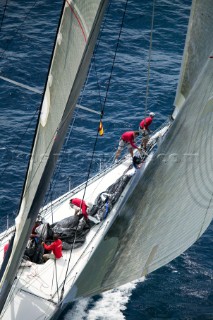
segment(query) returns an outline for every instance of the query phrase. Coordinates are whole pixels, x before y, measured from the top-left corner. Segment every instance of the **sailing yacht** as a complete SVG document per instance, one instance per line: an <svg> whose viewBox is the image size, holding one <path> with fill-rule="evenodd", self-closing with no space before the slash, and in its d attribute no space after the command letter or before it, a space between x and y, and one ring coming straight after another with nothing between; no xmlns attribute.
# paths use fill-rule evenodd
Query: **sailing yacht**
<svg viewBox="0 0 213 320"><path fill-rule="evenodd" d="M30 314L30 319L52 319L57 317L67 304L80 298L100 293L141 277L159 268L181 254L201 236L212 220L212 173L208 166L211 161L211 134L213 93L212 74L212 59L213 41L206 34L212 34L212 12L211 0L193 0L180 78L175 101L175 109L172 117L174 121L157 132L150 142L150 153L141 167L137 169L132 168L132 161L129 156L100 173L41 209L45 194L55 166L55 156L61 148L82 86L84 82L103 16L107 6L107 1L93 0L81 1L66 0L63 7L39 118L20 207L15 226L1 234L1 251L10 238L10 244L6 257L2 260L0 301L1 319L28 319ZM81 246L63 251L63 257L55 262L49 259L45 264L24 263L22 259L31 231L38 215L51 225L75 214L69 204L70 198L76 197L95 202L99 195L109 190L111 186L123 177L127 177L127 181L118 198L107 215L91 228ZM156 151L156 142L159 137L163 137ZM204 182L201 187L197 180ZM40 154L44 155L41 162Z"/></svg>

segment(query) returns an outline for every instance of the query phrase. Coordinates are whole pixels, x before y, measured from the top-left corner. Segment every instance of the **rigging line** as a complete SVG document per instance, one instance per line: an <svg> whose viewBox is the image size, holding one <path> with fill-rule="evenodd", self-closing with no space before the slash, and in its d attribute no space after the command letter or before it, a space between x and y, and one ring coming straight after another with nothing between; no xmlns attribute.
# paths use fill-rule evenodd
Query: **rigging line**
<svg viewBox="0 0 213 320"><path fill-rule="evenodd" d="M49 191L48 191L44 201L44 203L47 203L49 198L52 200L49 202L52 202L53 197L53 193L55 189L55 186L57 182L57 179L61 171L62 165L63 160L64 161L65 153L64 151L66 147L70 136L73 129L76 118L76 113L73 119L69 133L67 138L66 139L65 143L63 147L63 149L61 153L63 154L60 161L60 158L59 160L56 169L55 168L52 180L52 183L50 184ZM52 221L53 219L53 213L52 215ZM51 207L52 208L52 204ZM52 213L52 209L51 210Z"/></svg>
<svg viewBox="0 0 213 320"><path fill-rule="evenodd" d="M59 175L61 168L61 163L63 160L63 156L62 159L58 167L57 168L57 172L59 169L59 172L54 175L53 180L57 181L56 180L58 174ZM67 145L69 138L73 128L74 123L76 119L76 117L75 117L73 122L72 123L71 129L69 133L67 140L66 138L65 146ZM90 69L87 76L86 80L84 84L83 89L82 91L84 92L86 85L88 81L89 75L91 71L91 66L90 64ZM46 202L50 194L50 192L53 192L54 188L54 186L52 190L50 189L50 190L47 195L45 201ZM102 119L103 115L103 109L105 108L102 108L100 119ZM81 101L83 97L81 95ZM67 119L63 120L66 121L66 120ZM53 186L55 185L54 183ZM111 6L111 3L110 4ZM80 103L81 105L81 102ZM63 127L63 124L62 125ZM56 131L57 133L57 130Z"/></svg>
<svg viewBox="0 0 213 320"><path fill-rule="evenodd" d="M18 282L16 282L13 288L14 289L11 289L9 298L8 299L8 306L12 301L13 299L14 301L14 297L16 294L15 289L16 291L17 285ZM29 280L24 283L26 284L23 284L19 289L23 291L24 291L23 287L24 289L28 284L29 286L31 282L32 284L32 279L29 279ZM18 275L18 279L21 279L22 275L24 271L24 269L23 267L21 271ZM46 269L48 269L48 266L46 266ZM38 274L36 276L38 279ZM6 310L8 308L5 308L5 312ZM26 291L29 293L31 292ZM42 297L39 298L43 299ZM45 272L45 269L44 270Z"/></svg>
<svg viewBox="0 0 213 320"><path fill-rule="evenodd" d="M68 275L67 276L68 271L71 258L72 253L76 239L78 224L75 231L75 236L73 240L72 246L71 247L69 259L66 272L64 281L62 285L61 296L60 300L62 300L64 292L64 288L66 280ZM56 279L57 289L57 294L59 294L58 282ZM130 169L128 168L125 170L124 174ZM102 228L102 224L101 224L98 230L101 228ZM97 233L93 236L95 237ZM57 270L56 271L57 273ZM57 274L56 275L57 277Z"/></svg>
<svg viewBox="0 0 213 320"><path fill-rule="evenodd" d="M61 293L61 300L63 299L64 289L65 283L67 278L72 271L73 271L75 267L78 263L82 257L85 253L87 249L91 243L97 235L99 231L103 228L103 223L100 223L100 224L94 235L90 241L87 246L83 251L75 263L72 267L72 268L69 272L69 274L68 273L69 266L71 258L71 255L74 248L73 249L76 239L76 237L75 237L73 243L72 243L69 259L67 266L67 268L63 284L60 287L62 286ZM93 251L94 247L92 247L91 250L86 254L90 254ZM78 225L77 225L75 233L75 235L76 236L77 232ZM107 224L105 227L106 228Z"/></svg>
<svg viewBox="0 0 213 320"><path fill-rule="evenodd" d="M24 269L23 267L20 273L19 273L17 277L17 281L15 280L14 279L13 286L10 291L7 299L7 305L6 303L2 311L1 315L3 318L3 316L7 310L7 308L9 305L10 303L11 305L12 300L14 300L16 294L15 291L17 287L18 281L21 277L24 271ZM21 260L20 265L22 261L23 260ZM14 284L15 281L15 286Z"/></svg>
<svg viewBox="0 0 213 320"><path fill-rule="evenodd" d="M69 267L71 259L72 254L74 247L75 241L76 243L77 234L79 223L80 220L79 220L75 229L74 237L72 242L71 245L69 259L67 265L67 267L64 279L62 286L60 300L58 301L62 301L64 293L64 289L66 281L68 274Z"/></svg>
<svg viewBox="0 0 213 320"><path fill-rule="evenodd" d="M123 27L124 21L125 16L128 3L128 0L126 0L125 6L124 10L121 24L119 33L118 40L116 46L115 53L113 59L110 75L107 86L106 95L104 100L104 104L103 105L105 106L108 94L111 81L112 77L112 73L113 71L116 58L119 45L120 40Z"/></svg>
<svg viewBox="0 0 213 320"><path fill-rule="evenodd" d="M65 154L64 152L62 158L61 156L61 161L58 163L56 168L55 168L52 180L53 181L45 198L44 203L47 203L49 197L53 198L53 194L55 187L56 181L57 183L57 178L59 175L61 171L62 163L64 160ZM65 150L67 145L70 138L71 133L72 133L78 112L78 111L75 107L74 112L74 116L71 123L69 132L66 138L65 137L65 142L62 151L64 151ZM90 64L88 75L87 73L86 81L85 81L82 89L82 93L83 93L88 82L90 71L91 73L91 66ZM79 99L80 100L79 104L81 104L83 97L83 95L81 95ZM53 217L52 218L53 220Z"/></svg>
<svg viewBox="0 0 213 320"><path fill-rule="evenodd" d="M58 279L57 274L57 270L56 259L54 259L55 272L56 276L55 278L56 280L56 286L57 290L58 302L58 304L60 300L59 295Z"/></svg>
<svg viewBox="0 0 213 320"><path fill-rule="evenodd" d="M19 31L20 27L24 24L26 20L28 15L35 6L36 4L39 0L35 0L35 1L31 8L27 11L26 10L26 14L22 20L22 22L15 30L14 29L15 33ZM13 38L9 40L6 42L6 46L4 50L3 49L1 56L0 54L0 59L3 59L5 53L9 46L12 41L13 41L14 37Z"/></svg>
<svg viewBox="0 0 213 320"><path fill-rule="evenodd" d="M152 41L153 35L154 23L155 7L155 0L153 0L152 18L151 23L150 40L149 53L148 62L147 79L146 89L145 104L145 115L147 115L147 107L149 91L150 74L151 55L152 51Z"/></svg>
<svg viewBox="0 0 213 320"><path fill-rule="evenodd" d="M108 227L109 223L109 221L107 221L105 227L103 223L105 221L102 221L99 225L98 229L96 231L90 241L87 245L86 247L78 258L75 263L72 267L71 270L70 270L68 275L66 275L66 277L64 281L66 280L66 279L71 273L79 262L82 257L88 255L89 255L93 252L94 248L94 246L89 250L90 251L86 253L86 252L88 248L92 242L96 237L101 230L101 229L105 229L104 230ZM76 277L76 275L71 278L71 279ZM62 286L61 284L60 288ZM54 295L53 296L54 298Z"/></svg>
<svg viewBox="0 0 213 320"><path fill-rule="evenodd" d="M44 279L40 277L40 274L38 268L39 264L35 263L36 264L36 268L32 269L33 267L33 266L31 267L30 274L29 273L27 277L27 281L26 278L24 282L21 286L19 284L19 289L21 290L25 290L22 288L26 288L29 289L29 285L31 289L37 287L33 284L40 282L40 291L43 285L43 288L45 283L45 288L49 288L49 287L48 283L44 281ZM42 275L47 272L50 268L48 264L44 263L42 266ZM21 278L22 274L22 273L24 270L24 268L22 268L22 272L19 274L19 278ZM34 275L33 273L34 271Z"/></svg>
<svg viewBox="0 0 213 320"><path fill-rule="evenodd" d="M68 136L65 141L62 151L62 157L60 162L59 160L56 169L55 167L54 173L52 179L52 183L50 185L49 190L46 195L45 198L44 203L46 203L47 204L49 197L52 201L53 197L53 193L55 189L56 181L57 183L57 178L59 175L61 171L63 159L64 159L65 155L64 151L68 143L69 138L73 129L76 118L76 114L74 111L74 117L71 126ZM52 221L53 219L53 214L52 216ZM52 208L51 211L52 213Z"/></svg>
<svg viewBox="0 0 213 320"><path fill-rule="evenodd" d="M100 120L102 120L104 112L104 108L106 103L107 97L109 90L111 82L112 77L112 73L113 71L117 53L120 39L122 30L123 28L124 20L126 12L128 1L129 0L126 0L125 6L124 10L121 24L117 42L115 52L113 59L112 66L110 73L110 75L107 87L106 94L103 105L102 109L102 113L100 117ZM91 171L93 160L97 143L98 139L98 135L99 133L97 129L96 137L93 149L89 167L88 173L85 186L83 195L83 199L84 199L86 192L87 187Z"/></svg>
<svg viewBox="0 0 213 320"><path fill-rule="evenodd" d="M65 153L61 153L64 155L61 157L61 161L59 161L59 162L56 169L54 170L55 172L53 176L52 181L53 181L45 198L44 204L45 203L47 203L49 198L51 197L51 199L53 198L53 194L57 180L57 178L59 175L61 171L63 160L64 162ZM71 133L72 133L78 112L77 108L75 108L74 112L74 116L71 124L69 132L67 136L63 147L63 151L66 149L68 142L70 138ZM79 104L75 106L81 105L81 103L83 98L83 94L85 90L87 83L88 83L90 74L92 69L92 65L90 63L89 71L88 73L82 89L82 93L80 97L79 98ZM81 107L81 109L85 109L87 110L89 108L83 107ZM100 114L100 113L101 112L97 113ZM95 110L94 112L96 113ZM78 109L80 109L79 107ZM53 220L53 217L52 218Z"/></svg>
<svg viewBox="0 0 213 320"><path fill-rule="evenodd" d="M78 107L80 109L90 110L88 108L84 107L81 106L81 102L83 98L83 92L84 92L90 76L92 68L92 62L90 65L89 72L88 72L86 80L82 89L82 93L79 100L80 100L79 104L75 106ZM65 142L63 150L64 149L65 149L68 142L73 129L77 114L76 112L75 114L75 116L72 122L71 128ZM96 45L95 51L93 55L93 57L94 57L100 42L101 36L105 25L106 19L105 17L105 19L100 33L100 36ZM63 161L63 156L60 164L57 169L59 175L61 168L61 164ZM98 82L99 93L100 101L100 105L102 105L100 91L100 86ZM110 9L111 1L108 7L107 12L108 13L109 11L109 7ZM92 112L100 114L102 114L102 110L100 113L95 111L92 111ZM47 194L46 201L49 196ZM56 181L55 177L52 179ZM54 191L54 186L53 189ZM76 111L76 109L74 110ZM94 64L95 66L95 63ZM97 72L96 73L97 75Z"/></svg>
<svg viewBox="0 0 213 320"><path fill-rule="evenodd" d="M102 111L100 112L104 112L103 111L104 106L102 105L101 92L101 86L100 84L98 75L96 65L96 58L95 56L93 57L94 61L94 67L96 76L96 80L98 89L100 104Z"/></svg>
<svg viewBox="0 0 213 320"><path fill-rule="evenodd" d="M116 47L115 52L113 59L112 66L110 73L110 75L107 87L106 94L102 108L101 114L100 116L100 120L102 120L104 112L104 108L106 103L107 97L111 82L112 77L112 73L113 71L117 53L120 39L122 30L123 28L124 20L126 12L128 1L129 0L126 0L125 6L124 10L121 24ZM93 149L89 167L87 177L84 191L83 198L84 199L88 182L89 180L90 175L93 161L94 156L98 138L98 133L99 135L98 129L97 131L95 141ZM85 86L84 87L85 89Z"/></svg>
<svg viewBox="0 0 213 320"><path fill-rule="evenodd" d="M6 0L4 7L4 10L2 16L0 27L0 34L1 32L1 31L3 23L5 17L5 13L7 8L8 2L8 0Z"/></svg>
<svg viewBox="0 0 213 320"><path fill-rule="evenodd" d="M111 4L111 0L108 6L104 21L103 22L101 30L99 34L100 34L100 36L96 44L93 56L94 63L94 67L96 76L97 83L99 95L100 104L101 108L103 108L102 104L101 93L101 86L99 80L98 81L99 77L97 72L96 63L96 56L100 43L104 28L105 28L105 26L107 19L108 14L110 9Z"/></svg>
<svg viewBox="0 0 213 320"><path fill-rule="evenodd" d="M7 305L11 304L12 300L14 300L14 298L16 294L16 292L15 292L17 287L18 281L16 281L15 284L11 290L7 300L8 301ZM25 268L23 267L19 273L17 275L17 280L21 279L23 273ZM24 283L26 284L23 284L20 288L20 290L24 290L21 288L26 287L26 285L30 284L31 280L30 278L29 280ZM22 256L22 258L20 264L21 266L21 264L23 261L24 260ZM7 307L6 307L4 312L6 312ZM20 271L20 266L19 268Z"/></svg>
<svg viewBox="0 0 213 320"><path fill-rule="evenodd" d="M113 58L112 65L108 82L107 86L106 93L102 107L102 114L100 119L101 121L104 113L104 110L106 103L110 86L111 83L112 75L114 68L116 58L118 49L121 36L122 30L123 30L124 20L126 13L128 2L128 0L126 0L126 1L125 5L122 19L120 29L116 46L115 53ZM87 185L85 186L84 197L85 195ZM92 155L92 160L90 161L93 161L94 151ZM97 143L97 138L96 136L95 147ZM95 64L95 68L96 74L97 76L96 66ZM99 87L100 88L100 85L97 80L97 82ZM89 171L91 170L91 166L90 164ZM101 95L100 97L100 103L101 101ZM100 89L99 90L99 96L100 94ZM89 176L88 174L88 178L89 180Z"/></svg>

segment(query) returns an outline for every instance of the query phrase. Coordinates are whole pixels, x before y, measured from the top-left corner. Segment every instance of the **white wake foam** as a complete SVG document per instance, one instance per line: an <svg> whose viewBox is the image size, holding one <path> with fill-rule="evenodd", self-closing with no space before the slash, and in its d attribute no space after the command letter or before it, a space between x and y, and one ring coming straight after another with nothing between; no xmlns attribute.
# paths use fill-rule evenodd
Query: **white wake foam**
<svg viewBox="0 0 213 320"><path fill-rule="evenodd" d="M116 289L103 293L101 298L97 302L93 302L91 299L87 298L88 299L83 299L77 302L74 307L67 315L64 319L83 320L124 320L125 318L122 312L126 309L126 305L131 297L133 291L138 283L144 281L145 278L140 278L142 279L131 282ZM94 304L94 306L88 309L89 302Z"/></svg>

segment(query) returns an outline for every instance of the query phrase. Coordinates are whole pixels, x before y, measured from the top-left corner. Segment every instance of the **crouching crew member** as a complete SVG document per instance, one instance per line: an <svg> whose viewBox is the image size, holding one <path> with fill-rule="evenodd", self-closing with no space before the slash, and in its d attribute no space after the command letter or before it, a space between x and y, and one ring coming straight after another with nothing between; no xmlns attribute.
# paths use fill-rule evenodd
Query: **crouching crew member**
<svg viewBox="0 0 213 320"><path fill-rule="evenodd" d="M46 262L49 259L54 259L52 260L60 259L62 256L62 241L59 239L58 234L54 234L53 236L54 242L52 244L48 245L43 242L42 243L45 250L52 251L53 253L48 254L44 254L43 257Z"/></svg>
<svg viewBox="0 0 213 320"><path fill-rule="evenodd" d="M134 141L137 136L139 136L139 131L131 131L123 133L120 139L119 144L115 157L116 162L121 152L126 145L133 159L133 149L139 149L137 150L141 151L141 147L140 149L135 143L135 141Z"/></svg>
<svg viewBox="0 0 213 320"><path fill-rule="evenodd" d="M88 220L88 216L87 211L88 207L86 203L83 199L75 198L74 198L70 200L70 207L74 209L75 209L75 215L80 214L82 214L87 222Z"/></svg>

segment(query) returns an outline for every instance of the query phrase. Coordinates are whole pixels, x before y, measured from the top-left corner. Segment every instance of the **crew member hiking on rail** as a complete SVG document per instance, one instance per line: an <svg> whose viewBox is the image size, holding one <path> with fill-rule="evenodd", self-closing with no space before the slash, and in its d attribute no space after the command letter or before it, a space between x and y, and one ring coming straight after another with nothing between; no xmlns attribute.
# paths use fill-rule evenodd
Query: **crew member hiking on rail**
<svg viewBox="0 0 213 320"><path fill-rule="evenodd" d="M123 133L120 139L119 144L115 157L115 161L117 162L117 160L121 152L126 145L133 159L133 149L139 149L137 150L141 151L141 148L136 145L134 140L135 140L136 137L139 136L139 131L130 131Z"/></svg>
<svg viewBox="0 0 213 320"><path fill-rule="evenodd" d="M151 112L149 113L149 117L146 118L141 121L139 127L139 131L142 135L141 145L144 149L146 152L147 141L148 143L149 138L149 134L150 132L149 127L151 124L155 115L155 113Z"/></svg>

